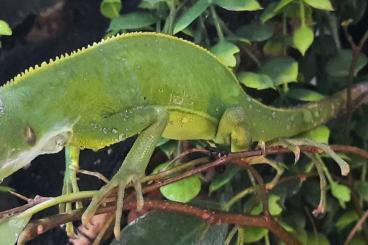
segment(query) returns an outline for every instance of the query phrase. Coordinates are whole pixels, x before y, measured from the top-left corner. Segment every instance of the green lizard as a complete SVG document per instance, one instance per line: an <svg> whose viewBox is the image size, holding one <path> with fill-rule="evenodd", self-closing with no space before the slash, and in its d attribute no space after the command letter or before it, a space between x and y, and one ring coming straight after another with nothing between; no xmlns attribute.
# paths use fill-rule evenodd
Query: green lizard
<svg viewBox="0 0 368 245"><path fill-rule="evenodd" d="M38 155L59 152L65 147L68 176L65 181L64 191L78 191L74 174L69 165L78 165L79 150L85 148L97 150L135 135L139 135L115 176L98 192L85 212L82 219L84 223L88 222L106 195L114 188L118 186L118 196L115 232L118 236L117 226L120 222L124 190L127 185L133 183L138 195L138 206L142 205L142 198L140 182L153 151L160 137L179 140L200 139L213 141L218 144L231 146L231 151L239 151L248 149L251 142L269 141L277 138L294 136L324 123L341 112L346 102L346 92L340 92L325 100L290 109L279 109L263 105L244 92L233 73L214 56L204 49L190 42L162 34L152 33L134 33L113 37L36 67L32 68L17 76L0 89L0 179L4 178L23 167ZM368 92L368 84L359 84L352 89L352 99L357 101Z"/></svg>

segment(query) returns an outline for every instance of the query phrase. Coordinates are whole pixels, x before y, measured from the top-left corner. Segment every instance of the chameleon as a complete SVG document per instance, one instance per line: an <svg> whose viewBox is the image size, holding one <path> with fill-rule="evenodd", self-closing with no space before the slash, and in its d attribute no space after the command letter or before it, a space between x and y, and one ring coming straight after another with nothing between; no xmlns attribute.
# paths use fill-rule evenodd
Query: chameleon
<svg viewBox="0 0 368 245"><path fill-rule="evenodd" d="M136 139L120 168L110 181L97 192L82 217L82 223L88 223L105 197L114 189L118 189L116 220L115 228L120 225L125 186L132 184L137 192L137 206L142 208L143 200L140 179L144 176L146 167L155 148L161 137L178 140L207 140L219 145L229 146L232 152L247 150L253 142L267 142L275 139L295 136L323 124L343 111L347 100L346 91L341 91L332 96L317 102L289 108L276 108L265 105L248 95L241 86L233 72L207 50L189 41L159 33L142 32L138 33L121 34L108 38L71 53L59 57L31 68L13 78L0 88L0 180L28 164L38 155L55 153L65 149L66 161L66 172L63 192L78 192L75 174L69 166L78 166L79 151L84 148L98 150L136 135ZM368 83L360 83L353 87L351 93L353 102L357 103L363 99L368 91ZM114 228L116 237L119 231Z"/></svg>

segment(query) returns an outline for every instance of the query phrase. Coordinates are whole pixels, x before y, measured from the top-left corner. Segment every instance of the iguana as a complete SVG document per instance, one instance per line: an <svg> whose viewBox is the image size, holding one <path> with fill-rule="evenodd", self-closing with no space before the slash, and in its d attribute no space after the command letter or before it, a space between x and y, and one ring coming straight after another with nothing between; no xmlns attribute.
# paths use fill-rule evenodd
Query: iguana
<svg viewBox="0 0 368 245"><path fill-rule="evenodd" d="M274 108L262 104L245 93L232 72L207 50L190 42L171 36L155 33L132 33L112 37L82 49L27 70L10 81L0 88L0 178L3 179L27 164L38 155L59 152L65 147L67 169L70 173L70 165L78 165L79 150L85 148L97 150L136 135L137 139L116 174L93 198L82 218L83 223L88 222L106 195L117 186L118 194L116 224L120 224L123 197L125 187L132 182L138 194L138 206L142 205L142 198L140 182L150 158L160 137L179 140L191 140L200 139L212 141L217 144L230 146L232 151L247 150L252 142L268 141L282 137L290 137L311 129L333 118L346 106L346 92L342 91L331 97L318 102L287 109ZM368 83L355 85L352 90L353 101L359 101L368 91ZM75 173L66 177L63 191L78 191Z"/></svg>

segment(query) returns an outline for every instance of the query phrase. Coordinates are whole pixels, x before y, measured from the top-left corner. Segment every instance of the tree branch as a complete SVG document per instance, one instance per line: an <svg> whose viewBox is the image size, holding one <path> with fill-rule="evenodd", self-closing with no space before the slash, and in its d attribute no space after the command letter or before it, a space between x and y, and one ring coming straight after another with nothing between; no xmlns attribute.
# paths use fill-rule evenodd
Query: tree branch
<svg viewBox="0 0 368 245"><path fill-rule="evenodd" d="M288 233L267 213L263 216L248 216L239 214L223 213L215 212L177 203L151 200L145 201L145 208L150 209L156 209L184 213L198 217L210 223L226 223L247 226L254 226L267 228L287 244L300 244ZM226 156L221 157L214 161L194 168L174 177L163 180L150 185L144 188L143 192L147 193L157 189L163 186L182 179L208 170L209 169L228 163L232 161L254 156L266 155L282 153L291 153L291 150L280 146L266 147L265 152L260 150L232 153ZM33 238L58 225L81 218L82 211L78 210L70 214L61 214L53 216L41 220L29 222L22 234L23 239L28 240ZM354 154L368 159L368 151L353 146L333 145L331 147L334 151ZM24 211L44 201L41 199L36 199L26 205L9 210L0 212L0 217L8 217ZM317 147L311 146L300 146L302 152L320 153L323 151ZM133 195L126 198L126 208L131 210L136 208L135 203L132 199ZM201 149L197 150L192 149L180 155L184 157L191 153L196 152L207 153L210 151ZM110 212L115 208L111 205L99 209L98 213L105 212ZM105 200L105 203L115 202L114 193L109 198ZM309 177L309 175L304 175L300 177ZM280 183L284 181L281 178Z"/></svg>

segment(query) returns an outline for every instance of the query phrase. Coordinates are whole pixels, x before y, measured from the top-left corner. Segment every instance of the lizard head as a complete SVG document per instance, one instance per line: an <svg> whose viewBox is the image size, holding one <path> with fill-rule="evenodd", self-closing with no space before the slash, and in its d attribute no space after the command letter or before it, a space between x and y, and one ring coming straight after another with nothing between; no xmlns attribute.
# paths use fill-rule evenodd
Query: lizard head
<svg viewBox="0 0 368 245"><path fill-rule="evenodd" d="M2 110L0 104L0 181L14 172L30 163L34 158L41 154L54 153L61 151L71 138L72 132L72 123L51 123L44 119L40 118L36 120L29 118L24 118L19 116L19 113L13 113Z"/></svg>

